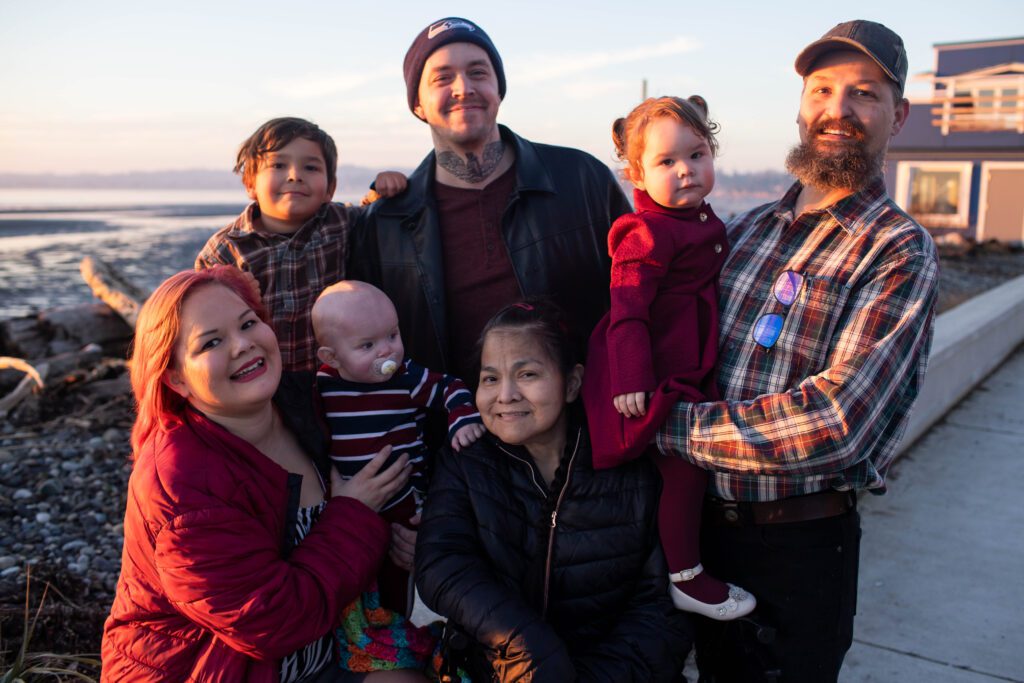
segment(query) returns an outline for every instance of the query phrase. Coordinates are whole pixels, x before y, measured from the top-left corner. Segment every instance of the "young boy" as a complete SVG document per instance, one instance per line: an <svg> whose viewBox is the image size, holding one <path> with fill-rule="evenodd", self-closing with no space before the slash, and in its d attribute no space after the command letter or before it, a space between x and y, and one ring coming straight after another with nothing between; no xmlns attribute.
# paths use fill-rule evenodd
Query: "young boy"
<svg viewBox="0 0 1024 683"><path fill-rule="evenodd" d="M218 264L234 265L254 275L271 316L279 342L285 370L311 370L315 368L315 345L310 320L310 309L314 295L345 276L350 229L366 209L331 203L336 184L337 149L333 140L316 125L301 118L275 118L263 124L240 146L234 171L240 173L251 203L234 222L211 237L197 257L194 267L198 270ZM391 196L405 190L405 176L394 172L379 173L375 186L381 196Z"/></svg>
<svg viewBox="0 0 1024 683"><path fill-rule="evenodd" d="M393 448L388 464L406 452L413 471L406 486L382 507L381 515L390 522L410 526L426 492L427 454L422 427L427 409L445 409L448 414L448 436L455 451L469 445L485 432L471 394L460 379L428 370L405 357L396 309L388 297L378 288L360 281L341 281L325 289L312 307L312 323L318 345L317 356L323 364L317 374L317 383L331 434L331 459L343 477L353 476L378 452L388 444ZM407 616L410 606L409 573L387 559L378 577L382 604Z"/></svg>

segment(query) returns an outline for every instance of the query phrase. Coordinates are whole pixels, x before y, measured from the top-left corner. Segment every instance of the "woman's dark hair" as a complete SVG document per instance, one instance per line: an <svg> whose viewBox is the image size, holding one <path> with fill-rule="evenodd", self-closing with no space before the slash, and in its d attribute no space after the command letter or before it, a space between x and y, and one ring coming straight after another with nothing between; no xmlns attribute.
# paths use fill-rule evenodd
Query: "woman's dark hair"
<svg viewBox="0 0 1024 683"><path fill-rule="evenodd" d="M564 375L568 375L579 361L573 332L570 328L561 309L553 303L545 299L532 299L508 305L497 312L485 325L477 342L475 352L475 366L479 372L484 341L490 332L498 329L523 331L533 335L542 346ZM477 371L477 377L472 378L472 385L476 385L479 379Z"/></svg>

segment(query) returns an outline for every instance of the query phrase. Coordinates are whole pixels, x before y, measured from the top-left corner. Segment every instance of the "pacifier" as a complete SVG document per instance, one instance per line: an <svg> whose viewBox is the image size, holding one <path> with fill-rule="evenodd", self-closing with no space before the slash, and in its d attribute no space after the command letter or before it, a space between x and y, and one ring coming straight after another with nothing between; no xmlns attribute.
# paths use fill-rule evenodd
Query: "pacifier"
<svg viewBox="0 0 1024 683"><path fill-rule="evenodd" d="M395 360L388 358L377 358L373 364L373 370L376 374L387 377L392 375L398 370L398 364Z"/></svg>

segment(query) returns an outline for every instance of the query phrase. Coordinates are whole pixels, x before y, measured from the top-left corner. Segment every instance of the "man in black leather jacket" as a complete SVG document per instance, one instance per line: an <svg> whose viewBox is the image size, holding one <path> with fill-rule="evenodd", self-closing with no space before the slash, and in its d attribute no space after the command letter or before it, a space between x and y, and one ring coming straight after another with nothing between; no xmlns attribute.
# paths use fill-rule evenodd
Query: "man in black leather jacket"
<svg viewBox="0 0 1024 683"><path fill-rule="evenodd" d="M613 220L631 208L609 168L587 153L568 148L531 143L495 121L506 88L502 61L489 37L476 24L460 18L447 18L428 26L415 40L406 56L404 67L410 110L430 126L434 148L410 177L405 194L375 203L355 234L349 271L352 277L374 283L394 301L409 355L430 367L461 376L469 375L473 346L484 323L503 305L527 297L548 296L564 310L584 341L608 306L609 267L606 235Z"/></svg>

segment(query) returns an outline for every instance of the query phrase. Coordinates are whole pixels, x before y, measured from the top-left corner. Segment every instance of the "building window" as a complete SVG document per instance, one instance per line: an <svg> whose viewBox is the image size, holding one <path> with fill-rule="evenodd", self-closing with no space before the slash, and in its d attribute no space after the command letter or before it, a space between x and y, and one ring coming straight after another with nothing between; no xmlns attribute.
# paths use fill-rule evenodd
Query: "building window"
<svg viewBox="0 0 1024 683"><path fill-rule="evenodd" d="M970 186L972 166L971 162L909 162L899 162L897 169L897 202L923 226L931 228L968 228Z"/></svg>

